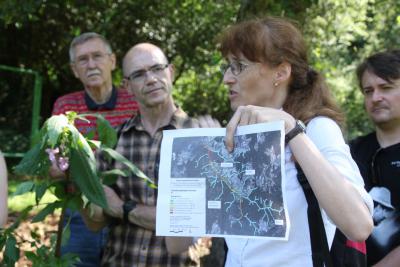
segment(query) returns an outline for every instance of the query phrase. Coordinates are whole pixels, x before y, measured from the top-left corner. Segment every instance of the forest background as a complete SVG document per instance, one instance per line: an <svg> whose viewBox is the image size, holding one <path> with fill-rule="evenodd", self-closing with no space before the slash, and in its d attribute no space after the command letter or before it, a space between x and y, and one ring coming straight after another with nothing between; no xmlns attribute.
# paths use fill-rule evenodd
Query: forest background
<svg viewBox="0 0 400 267"><path fill-rule="evenodd" d="M219 33L230 24L243 19L268 15L283 16L293 19L304 34L309 48L310 65L324 74L337 100L348 116L346 136L349 139L372 130L364 111L361 96L354 74L356 66L364 58L374 52L399 47L400 39L400 4L398 0L235 0L214 1L204 0L170 0L166 1L108 0L65 1L27 0L2 0L0 4L0 65L31 69L38 72L43 77L42 102L40 116L41 123L49 116L55 99L61 95L82 89L80 82L74 78L69 65L68 52L69 44L73 37L87 31L94 31L102 34L109 39L120 63L124 54L133 44L146 41L154 43L162 47L176 68L174 96L178 104L191 115L210 114L224 123L231 116L227 98L227 91L222 84L219 69L222 59L216 46ZM0 70L0 151L24 152L28 149L33 89L33 76ZM114 73L114 80L117 85L122 81L120 66Z"/></svg>

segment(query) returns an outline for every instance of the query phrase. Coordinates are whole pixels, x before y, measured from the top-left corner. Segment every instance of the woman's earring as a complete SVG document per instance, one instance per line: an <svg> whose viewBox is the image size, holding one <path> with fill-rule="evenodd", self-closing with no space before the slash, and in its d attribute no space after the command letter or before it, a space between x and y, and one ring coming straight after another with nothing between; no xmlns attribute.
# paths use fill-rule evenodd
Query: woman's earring
<svg viewBox="0 0 400 267"><path fill-rule="evenodd" d="M275 82L274 85L276 88L278 86L278 82Z"/></svg>

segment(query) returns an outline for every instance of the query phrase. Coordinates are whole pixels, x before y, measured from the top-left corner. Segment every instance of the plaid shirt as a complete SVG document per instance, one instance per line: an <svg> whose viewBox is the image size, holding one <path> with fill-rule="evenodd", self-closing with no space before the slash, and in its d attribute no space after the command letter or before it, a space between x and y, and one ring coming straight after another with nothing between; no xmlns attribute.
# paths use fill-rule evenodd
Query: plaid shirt
<svg viewBox="0 0 400 267"><path fill-rule="evenodd" d="M104 252L102 260L102 266L140 267L149 266L156 267L161 266L170 267L187 266L190 262L187 253L176 256L168 255L164 237L155 236L155 231L148 230L131 223L122 223L120 221L109 226L110 230L108 240ZM160 155L160 148L163 134L163 130L184 128L188 128L192 127L193 119L189 118L187 114L178 108L168 125L158 129L153 138L146 132L141 122L140 115L126 122L119 131L120 134L116 150L136 165L149 177L153 179L156 184L158 184L158 175ZM142 179L131 176L129 177L119 177L114 188L116 192L123 201L133 200L139 203L146 205L155 206L157 201L157 190L148 187ZM118 163L113 163L115 166L109 166L105 161L101 161L101 169L124 168Z"/></svg>

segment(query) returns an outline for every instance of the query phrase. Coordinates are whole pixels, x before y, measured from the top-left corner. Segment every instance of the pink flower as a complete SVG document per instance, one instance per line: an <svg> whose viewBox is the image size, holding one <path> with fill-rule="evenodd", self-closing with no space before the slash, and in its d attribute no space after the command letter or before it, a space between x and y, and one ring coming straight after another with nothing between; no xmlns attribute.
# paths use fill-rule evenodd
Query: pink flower
<svg viewBox="0 0 400 267"><path fill-rule="evenodd" d="M56 165L60 170L64 172L65 171L69 168L69 158L67 157L58 156L59 152L60 154L60 149L57 147L53 149L49 148L45 150L48 155L49 155L49 159L53 165Z"/></svg>
<svg viewBox="0 0 400 267"><path fill-rule="evenodd" d="M59 157L58 161L58 165L61 171L66 171L69 167L69 159L66 157Z"/></svg>
<svg viewBox="0 0 400 267"><path fill-rule="evenodd" d="M57 147L54 149L49 148L45 150L46 152L46 154L47 152L49 156L49 160L53 163L56 163L56 154L60 153L59 152L59 148Z"/></svg>

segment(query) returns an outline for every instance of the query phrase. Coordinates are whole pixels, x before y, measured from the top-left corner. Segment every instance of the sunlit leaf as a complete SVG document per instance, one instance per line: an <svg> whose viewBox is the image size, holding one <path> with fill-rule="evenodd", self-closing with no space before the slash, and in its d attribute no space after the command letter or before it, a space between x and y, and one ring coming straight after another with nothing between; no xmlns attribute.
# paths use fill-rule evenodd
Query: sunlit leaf
<svg viewBox="0 0 400 267"><path fill-rule="evenodd" d="M91 148L96 148L96 149L100 148L101 144L101 143L100 141L92 140L87 140L87 141Z"/></svg>
<svg viewBox="0 0 400 267"><path fill-rule="evenodd" d="M61 133L63 132L64 128L68 126L68 120L66 116L61 114L62 115L55 115L51 117L47 120L47 129L48 143L53 149L57 144L57 142Z"/></svg>
<svg viewBox="0 0 400 267"><path fill-rule="evenodd" d="M48 187L46 182L42 182L44 183L36 184L35 189L35 196L36 204L39 204L40 201L46 192L46 191Z"/></svg>
<svg viewBox="0 0 400 267"><path fill-rule="evenodd" d="M13 197L24 194L28 192L32 191L35 185L36 184L32 181L27 181L20 183L17 187L16 191L11 195Z"/></svg>
<svg viewBox="0 0 400 267"><path fill-rule="evenodd" d="M61 246L63 246L67 245L70 239L71 232L70 225L70 218L65 226L64 226L62 234L62 239Z"/></svg>
<svg viewBox="0 0 400 267"><path fill-rule="evenodd" d="M54 202L49 204L38 213L37 215L32 218L32 223L38 222L44 220L46 216L54 212L54 210L61 207L62 206L62 202L58 201Z"/></svg>
<svg viewBox="0 0 400 267"><path fill-rule="evenodd" d="M125 177L129 176L129 172L127 169L123 170L119 169L112 169L114 170L105 171L100 174L101 177L104 185L110 185L115 184L116 181L119 175Z"/></svg>
<svg viewBox="0 0 400 267"><path fill-rule="evenodd" d="M72 211L79 211L79 209L83 206L83 202L81 197L79 196L81 195L75 195L75 196L69 199L68 198L67 207L68 208Z"/></svg>
<svg viewBox="0 0 400 267"><path fill-rule="evenodd" d="M49 164L47 159L47 155L41 147L41 143L37 144L30 150L25 154L23 158L20 162L14 169L14 170L16 174L25 175L37 175L43 168L47 164Z"/></svg>
<svg viewBox="0 0 400 267"><path fill-rule="evenodd" d="M100 142L108 147L113 148L115 147L117 140L117 134L115 130L110 124L108 120L101 116L97 116L97 130Z"/></svg>
<svg viewBox="0 0 400 267"><path fill-rule="evenodd" d="M90 158L84 150L80 149L71 148L70 173L71 178L76 184L83 194L92 202L104 208L108 207L107 206L104 191L96 172L96 160Z"/></svg>
<svg viewBox="0 0 400 267"><path fill-rule="evenodd" d="M123 156L114 150L109 148L102 147L102 151L103 151L109 156L115 160L123 164L136 176L144 180L150 187L155 188L157 188L156 187L153 181L148 177L136 166Z"/></svg>

